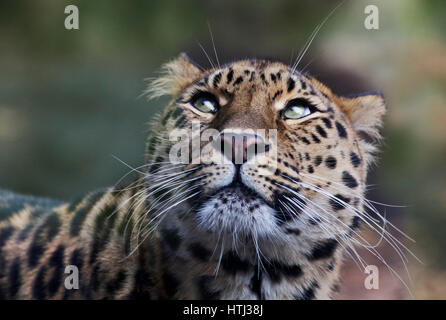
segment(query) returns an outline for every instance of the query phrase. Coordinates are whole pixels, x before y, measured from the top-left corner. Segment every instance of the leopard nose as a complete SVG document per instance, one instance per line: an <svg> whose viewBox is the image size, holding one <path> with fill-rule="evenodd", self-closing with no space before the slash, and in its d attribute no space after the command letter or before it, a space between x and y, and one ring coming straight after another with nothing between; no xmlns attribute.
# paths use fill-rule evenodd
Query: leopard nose
<svg viewBox="0 0 446 320"><path fill-rule="evenodd" d="M243 164L258 154L267 152L269 149L269 145L265 143L264 139L260 136L255 134L238 133L228 132L222 132L220 135L220 152L222 152L226 158L230 160L235 164Z"/></svg>

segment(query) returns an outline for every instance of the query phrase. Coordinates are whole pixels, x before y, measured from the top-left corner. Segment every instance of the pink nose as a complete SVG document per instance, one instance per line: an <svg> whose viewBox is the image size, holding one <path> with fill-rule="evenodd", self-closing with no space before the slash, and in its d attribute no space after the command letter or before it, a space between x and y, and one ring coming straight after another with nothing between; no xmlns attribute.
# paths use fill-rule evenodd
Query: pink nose
<svg viewBox="0 0 446 320"><path fill-rule="evenodd" d="M254 134L232 133L221 133L220 136L221 139L220 150L223 154L235 164L242 164L246 162L257 154L267 152L269 148L265 143L263 138L259 136Z"/></svg>

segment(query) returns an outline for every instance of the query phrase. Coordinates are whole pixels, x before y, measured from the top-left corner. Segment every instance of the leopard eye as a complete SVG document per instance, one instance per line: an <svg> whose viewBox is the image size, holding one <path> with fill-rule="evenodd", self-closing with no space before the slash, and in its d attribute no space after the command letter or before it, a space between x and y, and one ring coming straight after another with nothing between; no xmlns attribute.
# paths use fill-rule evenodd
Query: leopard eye
<svg viewBox="0 0 446 320"><path fill-rule="evenodd" d="M206 92L198 92L192 97L191 102L192 106L196 108L198 110L204 113L216 113L218 110L219 105L218 104L216 97L210 93Z"/></svg>
<svg viewBox="0 0 446 320"><path fill-rule="evenodd" d="M282 111L282 118L285 119L299 119L304 117L308 115L313 112L313 108L306 100L300 99L295 99L290 101Z"/></svg>
<svg viewBox="0 0 446 320"><path fill-rule="evenodd" d="M305 116L309 114L310 112L308 107L300 106L291 106L286 109L283 114L286 119L298 119Z"/></svg>

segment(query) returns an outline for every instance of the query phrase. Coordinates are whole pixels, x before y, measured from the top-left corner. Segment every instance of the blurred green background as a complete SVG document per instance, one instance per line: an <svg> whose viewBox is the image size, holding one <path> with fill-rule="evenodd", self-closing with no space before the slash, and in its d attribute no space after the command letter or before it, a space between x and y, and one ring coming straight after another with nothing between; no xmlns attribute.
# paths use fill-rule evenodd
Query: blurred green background
<svg viewBox="0 0 446 320"><path fill-rule="evenodd" d="M47 0L33 1L1 0L0 5L0 187L24 193L68 199L88 190L114 183L129 170L110 155L116 156L134 166L142 164L147 122L166 104L166 99L148 101L140 95L147 84L143 79L156 76L161 65L184 50L203 67L210 66L199 44L214 58L208 24L212 30L220 62L247 57L270 57L291 63L312 31L339 2L335 1L215 1L161 1ZM423 265L410 258L408 262L412 277L408 282L414 298L446 298L446 0L351 1L347 0L333 15L319 33L299 67L319 78L340 94L371 90L382 90L389 108L384 131L385 138L378 165L370 175L371 190L369 196L372 200L406 206L405 208L377 207L418 242L408 246L424 261ZM362 289L362 273L353 267L342 295L346 298L403 298L410 297L398 281L387 279L378 292L367 292ZM64 25L64 7L70 4L78 5L80 13L80 30L65 30ZM364 25L364 8L371 3L379 7L380 30L365 30ZM389 253L390 260L395 259L395 254Z"/></svg>

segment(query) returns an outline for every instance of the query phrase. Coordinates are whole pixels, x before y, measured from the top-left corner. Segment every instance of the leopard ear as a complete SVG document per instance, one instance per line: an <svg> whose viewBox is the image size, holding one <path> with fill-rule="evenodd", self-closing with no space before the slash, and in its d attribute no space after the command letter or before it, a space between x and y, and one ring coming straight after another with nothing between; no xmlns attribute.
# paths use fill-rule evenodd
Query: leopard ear
<svg viewBox="0 0 446 320"><path fill-rule="evenodd" d="M195 63L188 57L186 53L181 53L177 58L165 64L162 68L162 75L159 77L151 81L145 93L147 94L149 98L157 98L165 95L169 95L175 98L184 88L192 83L202 74L202 72L196 63Z"/></svg>
<svg viewBox="0 0 446 320"><path fill-rule="evenodd" d="M379 131L382 125L383 117L386 112L386 106L382 94L378 92L368 92L360 94L352 95L340 97L341 107L351 121L354 129L360 134L364 134L373 139L379 139L381 135Z"/></svg>
<svg viewBox="0 0 446 320"><path fill-rule="evenodd" d="M378 142L381 138L380 130L383 123L383 117L386 112L386 106L382 94L378 92L368 92L360 94L338 97L338 104L352 124L353 128L359 136L361 145L368 159L369 164L373 159L373 155L376 151Z"/></svg>

